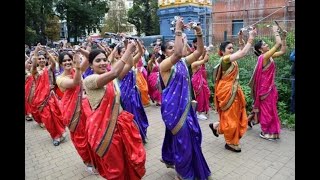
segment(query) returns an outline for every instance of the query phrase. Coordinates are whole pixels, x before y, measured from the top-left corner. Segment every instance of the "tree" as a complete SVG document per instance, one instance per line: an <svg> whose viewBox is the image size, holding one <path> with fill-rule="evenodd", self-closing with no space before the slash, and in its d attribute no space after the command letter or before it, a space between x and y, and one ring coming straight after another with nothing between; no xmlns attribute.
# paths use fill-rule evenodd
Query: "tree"
<svg viewBox="0 0 320 180"><path fill-rule="evenodd" d="M51 16L48 16L47 22L45 30L45 34L49 40L54 41L56 41L60 39L60 28L59 19L58 17L54 15L55 16L49 17Z"/></svg>
<svg viewBox="0 0 320 180"><path fill-rule="evenodd" d="M139 36L141 32L144 32L146 36L151 35L155 35L159 34L160 31L159 26L159 19L157 15L158 4L157 0L134 0L133 7L129 9L128 14L128 21L136 27Z"/></svg>
<svg viewBox="0 0 320 180"><path fill-rule="evenodd" d="M46 44L45 28L46 26L47 21L47 17L48 15L52 15L54 14L53 9L53 4L54 0L25 0L25 43L29 44L29 45L38 43L39 42L42 44Z"/></svg>
<svg viewBox="0 0 320 180"><path fill-rule="evenodd" d="M105 13L107 13L109 9L107 0L58 0L56 7L56 11L61 20L67 20L68 37L68 41L70 41L70 37L74 37L75 43L77 43L77 37L89 34L91 32L101 29L100 24L104 17Z"/></svg>
<svg viewBox="0 0 320 180"><path fill-rule="evenodd" d="M137 35L140 36L142 29L142 22L141 18L143 14L143 12L140 7L139 5L135 4L134 3L133 7L128 10L128 22L134 25L135 25L137 31Z"/></svg>
<svg viewBox="0 0 320 180"><path fill-rule="evenodd" d="M125 4L123 0L118 0L116 1L111 3L110 6L113 8L108 11L107 17L105 20L104 26L103 27L101 31L101 34L103 34L106 32L111 32L116 33L121 32L125 32L128 30L127 25L127 14L125 8Z"/></svg>

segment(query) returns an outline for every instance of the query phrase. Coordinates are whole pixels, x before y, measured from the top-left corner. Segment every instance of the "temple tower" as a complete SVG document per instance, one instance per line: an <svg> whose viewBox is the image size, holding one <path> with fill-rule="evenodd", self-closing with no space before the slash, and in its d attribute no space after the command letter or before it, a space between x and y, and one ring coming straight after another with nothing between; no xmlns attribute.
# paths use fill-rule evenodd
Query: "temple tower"
<svg viewBox="0 0 320 180"><path fill-rule="evenodd" d="M211 0L158 0L158 4L159 8L157 13L159 17L160 29L160 34L163 35L165 40L174 39L174 33L170 29L171 23L174 19L174 16L180 16L184 18L184 23L190 22L192 21L201 23L201 27L203 32L204 42L206 46L212 43L212 15L211 17L212 11L212 5ZM186 30L184 31L187 35L189 42L195 37L193 30Z"/></svg>

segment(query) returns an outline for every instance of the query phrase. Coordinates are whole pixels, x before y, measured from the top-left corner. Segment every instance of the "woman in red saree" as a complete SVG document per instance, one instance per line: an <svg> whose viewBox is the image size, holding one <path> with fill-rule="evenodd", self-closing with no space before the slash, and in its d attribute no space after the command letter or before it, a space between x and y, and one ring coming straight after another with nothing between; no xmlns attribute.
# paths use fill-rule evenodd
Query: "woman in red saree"
<svg viewBox="0 0 320 180"><path fill-rule="evenodd" d="M279 139L280 129L280 120L277 111L277 106L278 94L277 89L275 84L276 68L273 58L278 57L282 55L286 52L286 32L282 31L280 36L278 30L278 26L273 26L273 31L275 36L276 44L270 49L267 43L261 40L256 43L254 47L255 51L253 52L258 56L258 60L252 77L249 84L252 90L252 93L254 100L252 117L256 118L250 118L248 124L251 128L255 123L260 123L262 132L260 133L260 137L268 140L272 140ZM275 51L281 46L281 50L278 52Z"/></svg>
<svg viewBox="0 0 320 180"><path fill-rule="evenodd" d="M32 117L30 103L33 96L33 92L31 92L32 86L34 86L33 76L32 75L30 71L31 69L32 63L31 58L33 57L29 57L27 61L25 61L25 120L30 121L34 120L33 119ZM31 96L32 93L32 98Z"/></svg>
<svg viewBox="0 0 320 180"><path fill-rule="evenodd" d="M106 70L110 62L108 61L104 51L98 50L91 51L89 55L89 63L95 74L86 77L83 82L89 104L89 110L85 112L87 116L86 130L89 146L93 152L93 157L95 160L95 166L101 176L109 180L113 179L120 180L130 179L131 180L137 180L142 178L145 173L145 169L146 153L144 148L139 130L133 121L133 115L127 111L123 111L120 104L120 91L117 78L122 72L126 64L132 61L132 54L134 50L134 46L133 43L129 43L125 52L119 61L115 62L110 71Z"/></svg>
<svg viewBox="0 0 320 180"><path fill-rule="evenodd" d="M41 46L40 44L36 47L34 56L36 60L33 64L32 71L33 77L35 78L36 84L34 93L34 97L31 104L32 110L32 114L35 119L39 124L39 120L43 122L53 141L53 146L58 146L65 138L65 127L62 122L62 116L59 105L59 102L54 91L55 83L55 78L54 73L55 65L54 58L45 50L46 53L49 57L51 64L46 68L46 61L44 55L38 55ZM39 63L39 67L37 69L36 65L37 59Z"/></svg>
<svg viewBox="0 0 320 180"><path fill-rule="evenodd" d="M239 84L239 69L238 65L236 61L246 55L251 47L253 41L256 34L256 29L249 32L249 38L247 43L244 47L239 49L237 52L233 53L233 44L228 41L221 43L219 50L220 55L222 56L219 62L219 66L217 70L217 74L215 78L215 89L214 98L215 106L219 115L219 122L214 123L210 123L209 126L213 132L213 133L217 138L221 134L223 134L226 142L225 147L228 150L235 152L241 152L240 144L240 140L243 136L247 129L247 123L246 104L245 97L241 88ZM240 44L244 45L242 38L242 34L240 31L239 36Z"/></svg>
<svg viewBox="0 0 320 180"><path fill-rule="evenodd" d="M61 101L61 109L63 117L63 121L64 125L69 127L70 132L70 136L73 143L76 149L82 160L87 167L87 171L94 174L95 172L93 165L94 165L93 160L91 157L92 152L88 145L88 141L86 131L86 120L87 118L84 112L83 108L87 106L82 105L83 101L86 99L83 97L83 93L81 81L80 58L80 54L75 54L74 57L70 54L66 52L62 52L59 56L59 64L64 70L62 74L57 77L57 85L63 94ZM75 70L73 67L73 60L75 63Z"/></svg>

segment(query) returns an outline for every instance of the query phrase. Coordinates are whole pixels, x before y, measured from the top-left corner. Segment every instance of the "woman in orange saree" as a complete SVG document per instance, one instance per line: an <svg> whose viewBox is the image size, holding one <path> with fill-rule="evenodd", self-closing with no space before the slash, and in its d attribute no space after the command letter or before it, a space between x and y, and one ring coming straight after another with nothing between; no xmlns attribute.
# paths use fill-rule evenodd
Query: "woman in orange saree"
<svg viewBox="0 0 320 180"><path fill-rule="evenodd" d="M145 107L150 105L150 101L148 93L148 85L146 80L147 74L146 70L143 65L142 60L140 57L139 60L137 64L135 69L136 77L136 83L140 92L141 96L142 103Z"/></svg>
<svg viewBox="0 0 320 180"><path fill-rule="evenodd" d="M278 57L282 55L286 52L286 32L281 32L281 38L278 31L278 26L273 26L273 30L275 37L276 43L270 50L268 44L261 40L256 43L254 47L255 49L255 54L259 57L252 77L249 84L252 90L252 93L254 100L252 115L254 118L249 119L248 125L251 127L256 123L260 123L261 129L260 137L264 139L270 140L274 140L279 139L280 129L280 119L278 115L277 108L278 92L275 84L276 68L273 58ZM281 50L277 52L276 51L281 45Z"/></svg>
<svg viewBox="0 0 320 180"><path fill-rule="evenodd" d="M144 148L139 130L133 121L133 115L127 111L123 111L120 102L120 90L117 78L122 73L127 73L131 68L129 61L132 61L132 52L134 51L134 47L133 43L129 43L125 52L121 59L114 64L109 72L106 67L110 64L103 50L92 50L89 55L89 63L94 72L94 74L87 76L83 83L87 96L89 104L89 110L85 111L87 117L86 130L89 146L93 152L95 165L100 175L109 180L113 179L116 180L136 180L141 179L145 173L145 169L146 153Z"/></svg>
<svg viewBox="0 0 320 180"><path fill-rule="evenodd" d="M240 143L240 138L243 136L247 129L247 121L246 106L245 97L239 84L239 68L236 60L240 59L246 55L251 47L253 41L256 34L256 29L249 32L249 38L247 44L237 52L233 53L233 44L229 41L221 43L219 52L222 57L220 58L219 65L215 79L215 89L214 98L215 106L219 114L219 122L214 123L210 123L209 126L213 132L213 133L217 138L220 134L224 134L225 142L226 140L225 148L231 151L236 152L241 152ZM242 34L240 31L239 35L240 45L244 45L242 38Z"/></svg>

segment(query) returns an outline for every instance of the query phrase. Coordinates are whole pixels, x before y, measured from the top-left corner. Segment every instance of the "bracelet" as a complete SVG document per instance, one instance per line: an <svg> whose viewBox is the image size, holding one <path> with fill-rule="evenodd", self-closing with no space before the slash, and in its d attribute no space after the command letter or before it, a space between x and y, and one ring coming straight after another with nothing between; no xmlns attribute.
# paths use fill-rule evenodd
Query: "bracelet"
<svg viewBox="0 0 320 180"><path fill-rule="evenodd" d="M242 43L239 39L239 45L243 45L245 42L242 38Z"/></svg>
<svg viewBox="0 0 320 180"><path fill-rule="evenodd" d="M182 31L181 30L179 31L178 29L176 32L175 30L175 35L178 36L182 36Z"/></svg>
<svg viewBox="0 0 320 180"><path fill-rule="evenodd" d="M252 46L253 42L253 39L248 39L247 43L250 43Z"/></svg>
<svg viewBox="0 0 320 180"><path fill-rule="evenodd" d="M78 70L80 70L80 67L74 67Z"/></svg>
<svg viewBox="0 0 320 180"><path fill-rule="evenodd" d="M202 37L203 34L202 33L200 34L196 34L197 37Z"/></svg>

